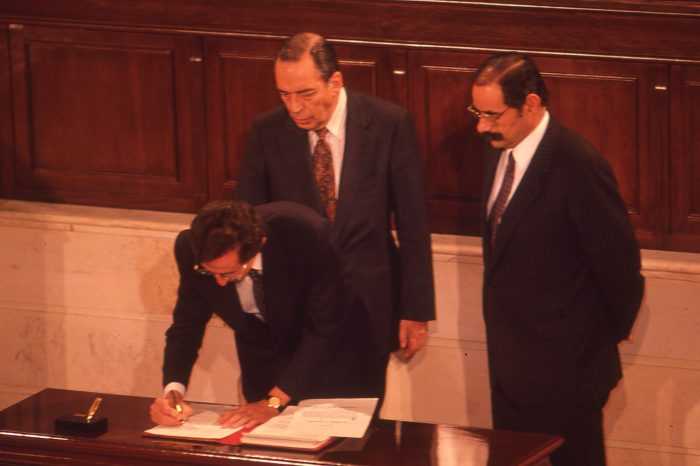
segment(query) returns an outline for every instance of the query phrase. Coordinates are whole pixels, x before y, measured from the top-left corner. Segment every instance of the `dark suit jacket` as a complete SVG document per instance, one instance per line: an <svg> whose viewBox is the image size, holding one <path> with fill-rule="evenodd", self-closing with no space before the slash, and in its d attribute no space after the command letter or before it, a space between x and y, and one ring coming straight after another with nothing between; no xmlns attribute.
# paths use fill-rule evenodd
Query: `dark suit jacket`
<svg viewBox="0 0 700 466"><path fill-rule="evenodd" d="M388 102L347 90L346 142L336 215L332 233L334 241L345 254L351 264L357 288L364 293L379 351L385 354L397 347L397 323L400 318L421 321L435 319L432 264L420 151L411 117L404 109ZM236 198L256 204L280 200L294 201L308 206L322 214L323 210L313 174L307 131L297 127L289 117L285 108L281 107L256 118L237 185ZM399 250L391 234L393 212L400 245Z"/></svg>
<svg viewBox="0 0 700 466"><path fill-rule="evenodd" d="M265 225L267 241L262 251L264 288L266 305L266 326L242 311L235 285L220 286L210 277L200 275L193 271L193 256L189 241L189 229L180 233L175 244L175 254L180 275L180 284L172 324L166 334L163 383L177 381L187 385L201 344L206 325L214 312L235 331L244 391L247 401L255 401L265 397L269 389L277 385L295 400L318 396L355 396L355 381L362 378L361 366L353 361L361 358L362 350L358 336L367 333L367 322L359 319L365 313L357 308L359 300L348 292L342 279L342 256L331 243L327 221L308 208L293 203L281 202L256 207Z"/></svg>
<svg viewBox="0 0 700 466"><path fill-rule="evenodd" d="M487 221L484 228L484 259L483 310L486 324L490 373L492 387L498 386L512 400L528 406L551 406L596 400L605 397L622 375L617 343L628 336L640 306L644 285L640 270L639 248L632 229L626 207L619 194L612 170L597 150L580 137L552 119L529 167L503 215L493 251L488 240L490 233ZM483 216L486 220L486 207L500 150L486 149Z"/></svg>

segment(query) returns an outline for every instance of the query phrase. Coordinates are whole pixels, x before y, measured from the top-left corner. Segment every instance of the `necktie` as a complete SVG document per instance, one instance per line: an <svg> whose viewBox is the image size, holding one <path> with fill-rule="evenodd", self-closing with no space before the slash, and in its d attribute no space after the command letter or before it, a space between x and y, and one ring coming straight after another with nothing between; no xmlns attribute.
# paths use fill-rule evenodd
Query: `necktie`
<svg viewBox="0 0 700 466"><path fill-rule="evenodd" d="M491 247L495 248L495 243L497 231L500 224L501 218L506 208L509 195L513 185L515 162L513 156L512 151L509 151L508 156L508 162L502 184L500 190L491 210L489 221L491 234L490 239Z"/></svg>
<svg viewBox="0 0 700 466"><path fill-rule="evenodd" d="M262 275L258 270L254 269L249 269L248 275L251 279L253 283L253 293L255 302L259 310L263 320L265 320L266 308L264 296L264 292Z"/></svg>
<svg viewBox="0 0 700 466"><path fill-rule="evenodd" d="M325 139L328 132L326 128L316 131L319 137L312 154L312 159L314 171L323 207L327 218L332 223L335 217L336 209L336 203L334 174L332 157L330 148Z"/></svg>

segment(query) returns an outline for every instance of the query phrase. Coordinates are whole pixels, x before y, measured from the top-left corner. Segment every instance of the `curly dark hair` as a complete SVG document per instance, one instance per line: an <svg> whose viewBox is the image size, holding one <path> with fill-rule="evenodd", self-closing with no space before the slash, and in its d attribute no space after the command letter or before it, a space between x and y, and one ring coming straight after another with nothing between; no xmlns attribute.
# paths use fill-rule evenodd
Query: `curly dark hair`
<svg viewBox="0 0 700 466"><path fill-rule="evenodd" d="M216 201L208 203L196 216L191 223L190 243L197 263L207 262L218 258L230 251L238 250L239 262L245 263L261 250L264 233L264 229L261 221L253 207L243 202L225 201Z"/></svg>
<svg viewBox="0 0 700 466"><path fill-rule="evenodd" d="M335 72L339 70L339 66L337 57L333 47L325 38L317 34L308 32L304 32L295 34L288 38L277 53L277 59L284 62L299 62L305 54L309 53L324 82L327 82Z"/></svg>
<svg viewBox="0 0 700 466"><path fill-rule="evenodd" d="M500 86L504 96L504 103L513 108L521 108L528 94L535 94L539 96L544 107L548 102L548 91L537 67L530 58L520 53L509 52L495 55L486 60L476 71L475 85L487 85L495 83Z"/></svg>

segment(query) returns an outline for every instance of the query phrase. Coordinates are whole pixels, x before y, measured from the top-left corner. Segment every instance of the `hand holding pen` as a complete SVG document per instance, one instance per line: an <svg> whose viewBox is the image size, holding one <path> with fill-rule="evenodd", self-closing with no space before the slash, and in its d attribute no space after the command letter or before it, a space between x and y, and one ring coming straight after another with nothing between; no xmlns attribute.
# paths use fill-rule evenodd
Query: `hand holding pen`
<svg viewBox="0 0 700 466"><path fill-rule="evenodd" d="M183 401L182 394L175 390L170 390L166 395L155 399L150 408L150 413L152 421L160 425L164 425L175 426L180 425L188 418L192 411L189 405Z"/></svg>

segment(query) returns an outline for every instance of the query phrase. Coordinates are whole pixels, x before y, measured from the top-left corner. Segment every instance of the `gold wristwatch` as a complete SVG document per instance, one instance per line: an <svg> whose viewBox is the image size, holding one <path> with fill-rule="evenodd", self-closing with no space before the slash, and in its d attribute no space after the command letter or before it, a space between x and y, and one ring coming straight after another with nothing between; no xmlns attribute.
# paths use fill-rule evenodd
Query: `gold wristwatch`
<svg viewBox="0 0 700 466"><path fill-rule="evenodd" d="M267 399L267 406L275 409L279 412L281 412L283 408L281 401L282 400L278 397L273 395L269 395Z"/></svg>

